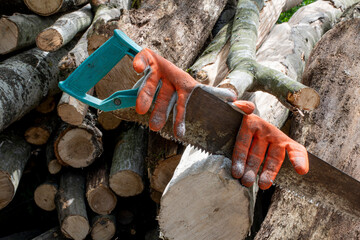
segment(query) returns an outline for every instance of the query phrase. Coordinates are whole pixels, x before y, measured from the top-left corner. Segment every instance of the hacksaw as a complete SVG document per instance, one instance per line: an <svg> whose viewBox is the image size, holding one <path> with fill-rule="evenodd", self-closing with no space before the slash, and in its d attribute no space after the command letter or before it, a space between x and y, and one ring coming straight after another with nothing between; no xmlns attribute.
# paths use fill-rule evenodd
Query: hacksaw
<svg viewBox="0 0 360 240"><path fill-rule="evenodd" d="M142 49L120 30L115 30L113 36L90 56L64 81L59 83L59 87L70 95L91 106L104 111L110 111L120 119L137 122L148 127L151 109L145 116L137 114L134 107L136 102L138 88L116 92L106 99L101 100L86 93L99 81L126 55L133 57ZM185 145L190 145L209 153L223 155L231 159L232 153L238 131L241 125L242 114L234 109L228 104L207 92L200 87L196 87L191 94L186 106L185 127L185 135L181 140L174 138L172 116L160 132L163 137L180 142ZM285 161L275 181L279 186L287 188L307 197L312 201L327 202L328 204L340 206L340 208L356 216L360 216L360 182L312 154L308 152L310 171L305 175L299 176L293 169L289 161Z"/></svg>

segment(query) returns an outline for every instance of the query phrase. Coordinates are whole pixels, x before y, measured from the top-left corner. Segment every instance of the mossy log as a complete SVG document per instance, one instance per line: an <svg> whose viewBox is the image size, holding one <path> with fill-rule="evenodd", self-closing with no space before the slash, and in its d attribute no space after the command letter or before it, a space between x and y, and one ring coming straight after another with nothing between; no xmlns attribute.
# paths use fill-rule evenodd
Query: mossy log
<svg viewBox="0 0 360 240"><path fill-rule="evenodd" d="M31 146L23 138L22 134L11 129L12 130L8 129L0 134L0 209L4 208L10 203L14 196L18 187L23 171L27 162L30 157L31 151Z"/></svg>
<svg viewBox="0 0 360 240"><path fill-rule="evenodd" d="M44 29L50 26L54 23L57 18L55 17L42 17L35 15L19 14L15 14L11 16L2 16L0 19L0 54L6 54L25 47L30 46L35 44L35 40L38 34Z"/></svg>
<svg viewBox="0 0 360 240"><path fill-rule="evenodd" d="M18 120L37 106L47 96L53 95L59 92L58 82L64 80L65 76L61 75L57 66L60 59L63 56L71 49L72 43L67 46L53 53L45 52L36 48L26 51L7 59L0 63L0 87L2 94L0 98L0 131L7 127L16 120Z"/></svg>
<svg viewBox="0 0 360 240"><path fill-rule="evenodd" d="M126 125L118 140L114 151L110 173L110 187L116 194L123 197L134 196L140 194L144 189L143 175L144 161L146 156L147 144L147 130L143 127L130 122L128 125Z"/></svg>
<svg viewBox="0 0 360 240"><path fill-rule="evenodd" d="M34 200L37 206L46 211L52 211L56 209L55 202L55 197L57 193L59 188L58 183L55 178L49 178L48 180L36 187L35 191L34 192Z"/></svg>
<svg viewBox="0 0 360 240"><path fill-rule="evenodd" d="M88 28L92 21L93 16L90 4L88 4L82 8L78 10L64 15L57 19L55 23L49 27L45 29L39 33L36 39L36 44L39 49L46 51L52 52L57 50L65 45L73 39L77 33L82 31Z"/></svg>
<svg viewBox="0 0 360 240"><path fill-rule="evenodd" d="M99 216L95 216L92 220L91 237L94 240L109 240L113 238L116 232L116 219L114 215L97 215Z"/></svg>
<svg viewBox="0 0 360 240"><path fill-rule="evenodd" d="M65 125L60 128L58 136L54 144L54 151L57 158L61 164L71 166L75 168L79 168L86 167L90 165L98 158L99 158L103 151L102 134L100 130L96 126L96 120L92 113L88 112L83 122L80 126Z"/></svg>
<svg viewBox="0 0 360 240"><path fill-rule="evenodd" d="M42 16L49 16L59 12L63 12L75 9L80 6L88 2L88 0L46 0L42 1L34 0L24 0L24 2L29 9L35 13Z"/></svg>
<svg viewBox="0 0 360 240"><path fill-rule="evenodd" d="M360 18L352 18L339 23L325 34L314 48L309 57L303 76L303 81L318 91L321 96L321 102L319 108L309 113L305 113L304 117L298 116L292 120L291 133L292 138L304 145L307 149L323 159L356 179L360 181L360 167L357 160L360 154L359 147L359 120L357 116L360 104L359 95L353 93L360 90L359 65L359 47L357 43L359 36ZM270 239L284 238L331 239L356 239L359 235L360 223L359 216L354 216L355 212L348 206L349 212L341 209L343 203L340 196L335 196L317 191L316 199L312 199L298 191L296 186L290 186L289 188L277 189L273 197L269 212L255 239L261 239L265 236ZM358 13L354 12L359 17Z"/></svg>
<svg viewBox="0 0 360 240"><path fill-rule="evenodd" d="M109 182L109 168L107 163L103 160L99 160L98 163L93 164L88 171L87 175L86 190L86 195L87 201L90 207L95 213L103 215L109 214L115 209L117 202L117 198L113 191L110 189Z"/></svg>
<svg viewBox="0 0 360 240"><path fill-rule="evenodd" d="M59 190L55 200L56 204L61 231L67 238L71 238L77 240L85 239L89 232L90 228L86 210L85 195L85 179L81 170L75 169L68 169L65 171L63 171L60 181Z"/></svg>

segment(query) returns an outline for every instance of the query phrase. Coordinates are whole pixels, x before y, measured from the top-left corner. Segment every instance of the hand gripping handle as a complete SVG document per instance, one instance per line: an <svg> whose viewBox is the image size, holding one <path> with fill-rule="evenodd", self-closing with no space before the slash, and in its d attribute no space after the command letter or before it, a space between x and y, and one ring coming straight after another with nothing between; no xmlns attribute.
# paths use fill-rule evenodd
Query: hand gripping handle
<svg viewBox="0 0 360 240"><path fill-rule="evenodd" d="M143 49L134 42L120 30L116 29L113 36L100 47L83 62L66 80L59 83L59 87L65 92L83 102L91 106L104 111L110 111L127 107L135 106L137 94L137 89L133 89L116 92L106 99L101 100L86 93L94 86L126 55L134 56Z"/></svg>

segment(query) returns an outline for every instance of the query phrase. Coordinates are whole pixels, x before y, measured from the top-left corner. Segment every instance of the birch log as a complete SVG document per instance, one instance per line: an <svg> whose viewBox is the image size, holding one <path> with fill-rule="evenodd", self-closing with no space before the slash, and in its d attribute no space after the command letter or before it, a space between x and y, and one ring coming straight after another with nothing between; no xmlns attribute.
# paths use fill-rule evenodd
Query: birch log
<svg viewBox="0 0 360 240"><path fill-rule="evenodd" d="M98 110L97 115L98 113L98 121L104 130L113 130L119 127L122 120L116 117L110 112L106 112Z"/></svg>
<svg viewBox="0 0 360 240"><path fill-rule="evenodd" d="M86 210L85 197L85 180L80 170L76 169L67 169L67 171L64 171L61 177L60 181L59 190L55 200L57 209L60 226L62 232L67 238L71 238L77 240L85 239L89 232L90 228Z"/></svg>
<svg viewBox="0 0 360 240"><path fill-rule="evenodd" d="M101 24L93 31L89 40L89 46L93 51L97 48L113 35L113 29L120 29L139 45L143 47L148 47L167 59L176 64L180 68L185 69L194 61L209 35L215 23L225 6L226 1L212 0L206 2L189 0L183 1L179 4L172 0L168 1L163 0L159 1L146 0L142 2L142 8L128 11L123 11L119 21L109 21ZM134 71L132 66L131 59L123 58L96 86L95 91L100 94L100 88L102 93L99 97L104 98L111 95L114 91L127 89L131 88L140 77Z"/></svg>
<svg viewBox="0 0 360 240"><path fill-rule="evenodd" d="M46 0L42 1L34 0L24 0L25 3L30 10L39 15L46 16L48 16L54 14L58 12L64 12L78 7L88 2L88 0Z"/></svg>
<svg viewBox="0 0 360 240"><path fill-rule="evenodd" d="M58 98L52 95L49 95L43 100L41 102L35 109L36 111L40 113L45 114L52 112L55 108L57 103Z"/></svg>
<svg viewBox="0 0 360 240"><path fill-rule="evenodd" d="M66 47L53 53L45 52L36 48L23 52L0 63L0 91L2 94L0 97L0 131L8 126L15 121L18 120L31 110L38 106L41 101L45 96L54 94L60 91L58 87L58 82L64 80L64 76L60 74L57 65L61 57L67 53L68 47Z"/></svg>
<svg viewBox="0 0 360 240"><path fill-rule="evenodd" d="M46 18L35 15L19 14L15 14L11 16L2 16L0 19L0 54L5 54L29 46L34 45L36 37L42 30L50 26L55 22L56 18L54 17L50 17Z"/></svg>
<svg viewBox="0 0 360 240"><path fill-rule="evenodd" d="M360 165L358 160L360 155L359 146L359 120L358 115L360 103L359 93L360 87L359 68L360 64L359 57L360 48L356 41L360 36L359 32L360 20L357 10L351 12L358 16L341 22L325 34L315 47L312 52L307 63L303 77L304 82L317 90L322 97L320 107L310 113L305 113L305 118L295 117L292 122L292 137L312 152L334 166L360 181ZM269 212L256 238L261 240L265 236L269 239L302 237L308 239L357 239L359 235L360 223L359 217L351 210L351 206L347 206L350 212L339 209L343 203L340 196L332 196L318 191L315 195L316 199L309 199L297 190L297 186L290 186L289 188L277 189L273 198ZM360 7L357 5L352 9Z"/></svg>
<svg viewBox="0 0 360 240"><path fill-rule="evenodd" d="M46 144L50 136L56 129L60 120L56 114L50 114L52 113L45 115L41 115L32 120L34 121L33 122L29 128L27 128L24 134L26 141L32 144L37 145L41 145Z"/></svg>
<svg viewBox="0 0 360 240"><path fill-rule="evenodd" d="M93 17L90 4L89 4L78 10L64 15L59 18L52 26L45 29L40 33L38 35L36 39L36 44L39 49L46 51L52 52L57 50L72 40L78 32L85 30L91 23Z"/></svg>
<svg viewBox="0 0 360 240"><path fill-rule="evenodd" d="M114 215L97 215L99 216L95 216L92 220L91 237L94 240L109 240L113 238L116 232L116 220Z"/></svg>
<svg viewBox="0 0 360 240"><path fill-rule="evenodd" d="M124 130L121 134L117 143L114 151L110 173L110 187L116 194L123 197L134 196L141 193L144 189L143 174L143 168L147 147L147 133L145 128L132 123L127 126L124 126Z"/></svg>
<svg viewBox="0 0 360 240"><path fill-rule="evenodd" d="M103 215L109 214L115 209L117 202L117 198L113 191L110 189L109 182L109 169L108 164L103 160L97 163L93 164L88 171L87 175L86 190L86 195L89 206L95 213Z"/></svg>
<svg viewBox="0 0 360 240"><path fill-rule="evenodd" d="M0 209L4 208L10 203L14 196L18 187L24 168L30 156L31 152L31 148L29 144L24 140L20 133L8 129L0 134Z"/></svg>
<svg viewBox="0 0 360 240"><path fill-rule="evenodd" d="M46 145L46 162L47 168L50 174L56 174L61 171L62 166L57 159L54 150L54 143L56 139L55 134L55 133L50 136L50 139Z"/></svg>
<svg viewBox="0 0 360 240"><path fill-rule="evenodd" d="M37 187L34 192L34 200L37 206L46 211L51 211L55 210L56 206L55 205L55 197L58 191L58 184L55 178L52 179L50 178L38 186Z"/></svg>
<svg viewBox="0 0 360 240"><path fill-rule="evenodd" d="M88 111L89 106L75 98L64 92L63 92L62 96L58 104L57 108L57 112L60 118L65 122L72 125L77 126L81 125ZM93 89L92 89L87 93L91 95L93 93Z"/></svg>
<svg viewBox="0 0 360 240"><path fill-rule="evenodd" d="M190 147L187 147L173 176L166 188L161 199L161 206L159 216L160 231L164 234L165 238L176 239L244 239L251 227L253 206L254 200L250 190L242 186L237 179L232 178L231 173L231 160L221 156L210 156L206 153L202 153ZM256 191L256 185L251 189Z"/></svg>
<svg viewBox="0 0 360 240"><path fill-rule="evenodd" d="M54 148L55 154L57 158L61 164L71 166L75 168L79 168L86 167L92 164L103 152L102 135L101 131L95 126L96 121L93 115L89 112L81 125L76 127L71 125L63 126L54 144Z"/></svg>

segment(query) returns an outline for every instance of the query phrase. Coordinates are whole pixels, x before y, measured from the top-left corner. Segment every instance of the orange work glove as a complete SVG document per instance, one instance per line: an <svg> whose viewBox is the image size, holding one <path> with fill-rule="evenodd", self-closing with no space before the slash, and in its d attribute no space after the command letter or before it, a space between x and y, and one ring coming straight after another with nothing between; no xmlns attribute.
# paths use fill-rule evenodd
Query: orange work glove
<svg viewBox="0 0 360 240"><path fill-rule="evenodd" d="M287 151L289 158L297 173L302 175L307 173L309 169L308 156L305 147L290 138L279 129L254 114L244 115L243 118L240 130L239 130L235 145L232 158L232 176L235 178L241 178L241 181L244 186L248 187L252 186L256 179L261 163L265 160L258 184L260 188L264 190L269 188L273 183L285 158L285 151ZM240 109L244 109L242 101L237 101L232 103Z"/></svg>
<svg viewBox="0 0 360 240"><path fill-rule="evenodd" d="M145 114L149 109L152 104L156 91L159 88L155 102L154 108L151 114L149 125L150 129L154 131L159 131L165 124L169 113L176 101L174 129L174 135L180 139L185 133L184 121L185 117L186 105L189 96L194 87L200 84L188 74L164 58L158 55L149 49L145 48L134 57L133 64L134 69L139 73L144 72L145 74L145 78L140 87L136 103L136 111L140 114ZM233 90L222 88L215 88L202 85L205 90L209 91L220 98L226 101L234 101L237 97Z"/></svg>

